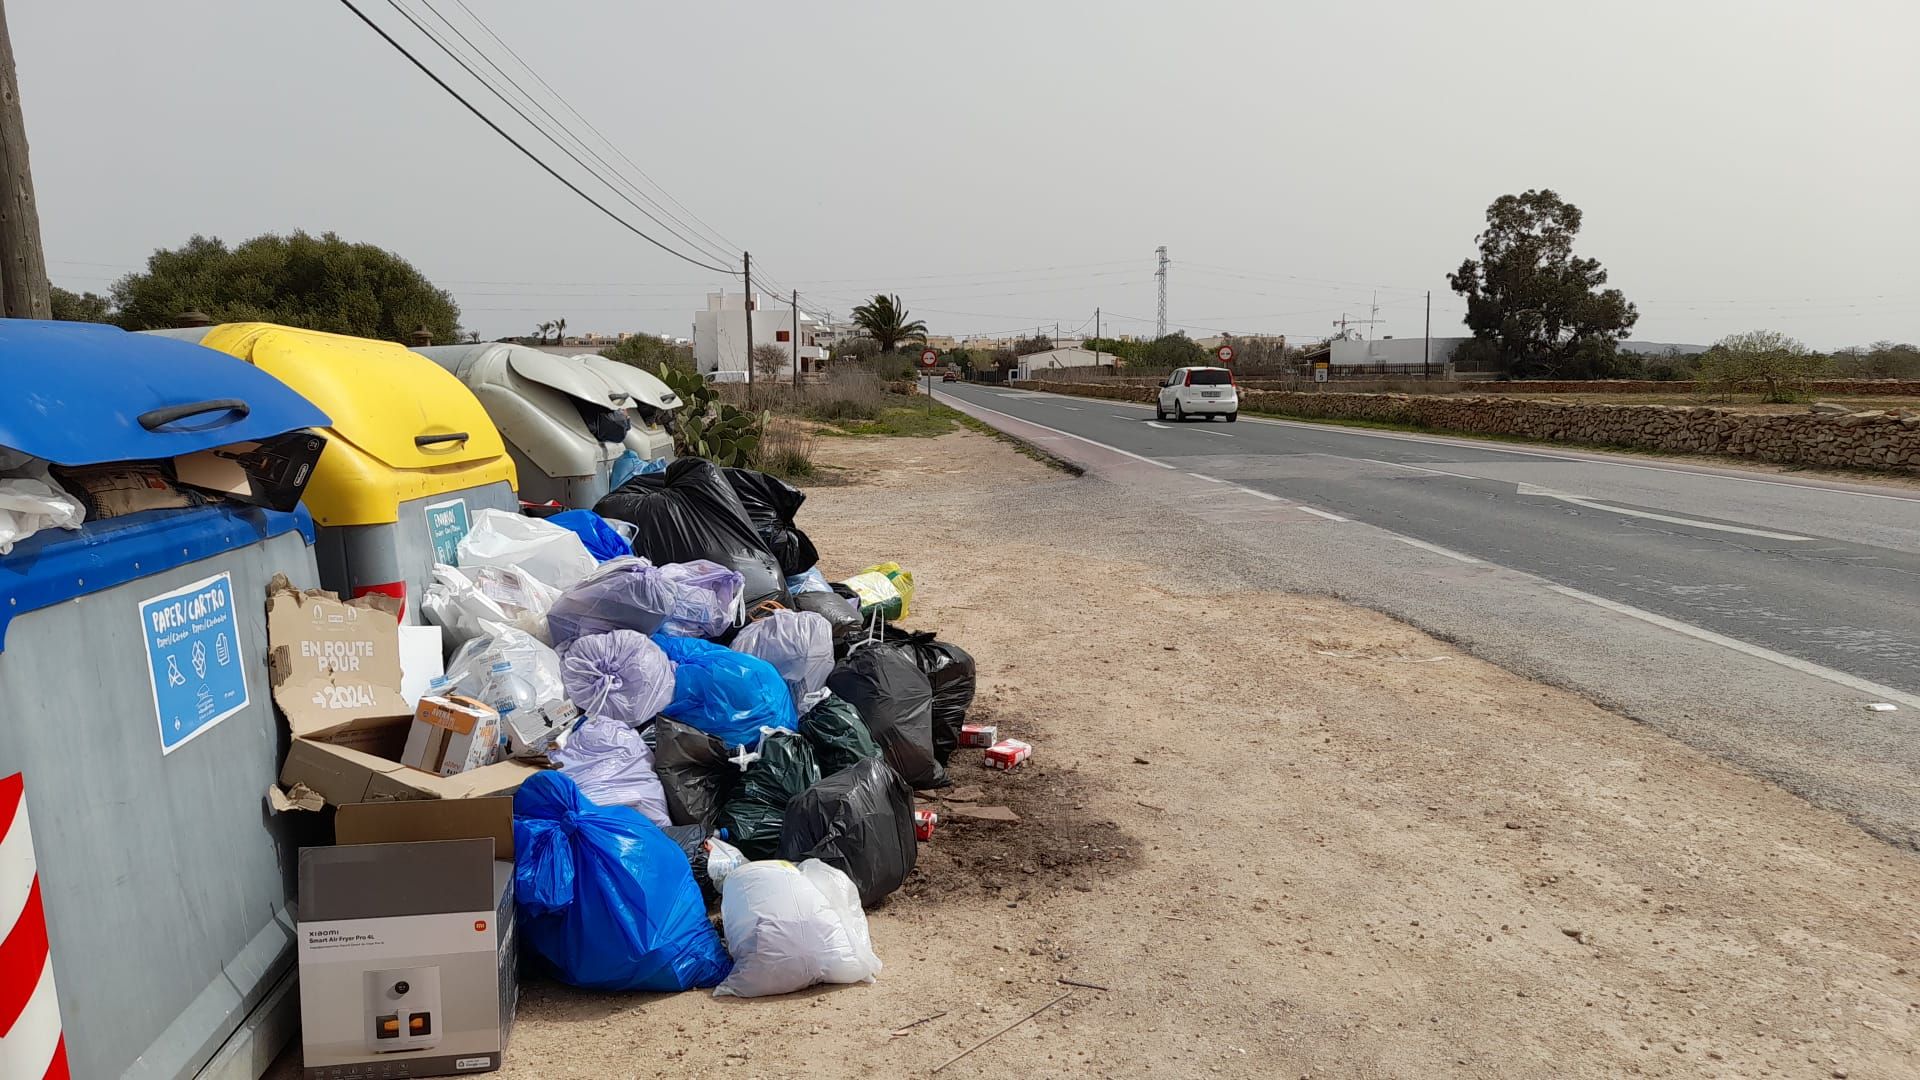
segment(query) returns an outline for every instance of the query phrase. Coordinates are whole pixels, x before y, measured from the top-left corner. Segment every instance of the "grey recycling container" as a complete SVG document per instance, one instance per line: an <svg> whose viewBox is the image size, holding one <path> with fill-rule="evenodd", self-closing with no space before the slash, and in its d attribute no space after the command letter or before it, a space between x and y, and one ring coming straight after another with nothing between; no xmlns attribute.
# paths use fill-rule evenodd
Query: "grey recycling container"
<svg viewBox="0 0 1920 1080"><path fill-rule="evenodd" d="M242 359L274 376L326 411L334 423L324 433L331 441L303 498L318 527L317 553L323 586L350 597L376 592L401 599L403 623L421 623L418 601L431 580L434 562L457 563L457 546L482 508L517 512L514 464L492 420L469 389L446 371L398 344L263 323L235 323L212 327L147 332L155 336L184 338Z"/></svg>
<svg viewBox="0 0 1920 1080"><path fill-rule="evenodd" d="M68 1070L72 1078L193 1078L211 1063L266 1063L295 1029L292 825L267 807L286 740L270 700L264 600L274 574L309 588L318 580L311 516L218 500L205 505L137 511L31 533L0 555L0 782L22 784ZM90 324L0 320L0 475L61 479L60 466L162 461L221 448L244 452L260 440L329 425L327 414L271 376L211 349Z"/></svg>
<svg viewBox="0 0 1920 1080"><path fill-rule="evenodd" d="M590 509L608 492L612 464L624 450L630 423L627 412L628 394L570 356L557 355L522 345L495 342L418 348L414 350L449 371L471 390L500 432L517 469L521 501L532 504L555 503L570 509Z"/></svg>
<svg viewBox="0 0 1920 1080"><path fill-rule="evenodd" d="M660 378L636 366L596 355L582 355L577 358L615 386L626 391L629 396L627 410L631 426L624 444L644 460L672 459L674 455L674 439L669 427L682 403L677 394Z"/></svg>

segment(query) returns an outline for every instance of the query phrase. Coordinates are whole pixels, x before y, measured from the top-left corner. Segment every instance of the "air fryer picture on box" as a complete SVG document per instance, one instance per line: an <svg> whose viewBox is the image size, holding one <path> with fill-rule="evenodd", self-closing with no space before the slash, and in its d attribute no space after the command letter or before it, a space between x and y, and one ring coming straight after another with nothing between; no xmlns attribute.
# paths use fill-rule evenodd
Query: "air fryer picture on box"
<svg viewBox="0 0 1920 1080"><path fill-rule="evenodd" d="M404 843L356 844L300 850L298 949L304 1076L308 1080L425 1077L487 1072L500 1069L515 1004L512 862L495 862L492 838Z"/></svg>

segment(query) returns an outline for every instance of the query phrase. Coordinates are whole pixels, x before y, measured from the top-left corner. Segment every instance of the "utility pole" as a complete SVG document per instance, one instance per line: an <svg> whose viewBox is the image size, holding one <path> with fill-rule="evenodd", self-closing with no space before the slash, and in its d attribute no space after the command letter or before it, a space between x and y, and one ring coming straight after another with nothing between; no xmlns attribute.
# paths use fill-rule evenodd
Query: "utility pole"
<svg viewBox="0 0 1920 1080"><path fill-rule="evenodd" d="M743 281L745 288L743 303L746 337L746 365L748 376L748 386L747 397L749 408L753 405L755 382L753 356L753 340L752 315L754 300L754 292L751 277L750 252L743 252Z"/></svg>
<svg viewBox="0 0 1920 1080"><path fill-rule="evenodd" d="M4 191L0 191L0 313L8 317L51 319L50 293L32 183L27 143L13 51L6 27L4 4L0 2L0 183L4 183Z"/></svg>
<svg viewBox="0 0 1920 1080"><path fill-rule="evenodd" d="M1167 247L1163 245L1156 248L1157 264L1156 276L1158 287L1158 304L1156 330L1156 338L1164 338L1167 333L1167 278L1169 261Z"/></svg>
<svg viewBox="0 0 1920 1080"><path fill-rule="evenodd" d="M799 311L797 303L797 288L792 293L792 339L793 385L796 390L800 387L800 332Z"/></svg>
<svg viewBox="0 0 1920 1080"><path fill-rule="evenodd" d="M1431 318L1431 290L1427 290L1426 295L1425 324L1423 343L1423 379L1430 379Z"/></svg>
<svg viewBox="0 0 1920 1080"><path fill-rule="evenodd" d="M1095 333L1094 337L1095 347L1095 364L1096 370L1100 365L1101 354L1099 348L1099 344L1101 337L1101 309L1097 307L1094 320L1095 324Z"/></svg>

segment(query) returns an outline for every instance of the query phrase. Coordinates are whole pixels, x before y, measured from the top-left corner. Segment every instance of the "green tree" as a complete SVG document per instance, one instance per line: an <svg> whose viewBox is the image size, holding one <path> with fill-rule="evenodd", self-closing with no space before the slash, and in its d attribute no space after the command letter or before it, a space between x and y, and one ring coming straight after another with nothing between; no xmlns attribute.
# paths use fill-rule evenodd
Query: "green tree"
<svg viewBox="0 0 1920 1080"><path fill-rule="evenodd" d="M1016 356L1023 356L1051 350L1055 347L1052 339L1044 334L1036 334L1030 337L1016 341L1012 347Z"/></svg>
<svg viewBox="0 0 1920 1080"><path fill-rule="evenodd" d="M1178 331L1150 341L1141 351L1139 361L1141 365L1153 368L1174 368L1210 364L1210 353L1183 333Z"/></svg>
<svg viewBox="0 0 1920 1080"><path fill-rule="evenodd" d="M266 234L230 247L217 238L195 236L180 248L155 251L144 270L122 277L111 287L120 325L133 330L172 327L182 312L199 311L220 322L260 320L356 336L405 342L423 325L440 344L459 340L459 310L450 294L434 286L406 260L374 245L350 243L330 232L317 237L300 231L287 235Z"/></svg>
<svg viewBox="0 0 1920 1080"><path fill-rule="evenodd" d="M1834 355L1839 372L1849 377L1866 378L1920 378L1920 348L1912 344L1883 340L1867 346L1855 346L1841 349Z"/></svg>
<svg viewBox="0 0 1920 1080"><path fill-rule="evenodd" d="M50 287L52 318L56 320L112 323L114 314L111 301L107 298L91 292L76 293L55 285Z"/></svg>
<svg viewBox="0 0 1920 1080"><path fill-rule="evenodd" d="M673 343L664 338L646 334L633 334L611 347L601 350L600 356L638 366L652 373L663 364L689 372L695 370L691 347Z"/></svg>
<svg viewBox="0 0 1920 1080"><path fill-rule="evenodd" d="M1479 259L1468 258L1449 278L1453 290L1467 299L1466 324L1476 338L1490 343L1507 377L1599 377L1612 366L1616 343L1628 336L1639 315L1618 289L1601 289L1608 276L1597 260L1574 257L1571 247L1583 221L1580 210L1547 188L1498 197L1486 210L1487 229L1476 237Z"/></svg>
<svg viewBox="0 0 1920 1080"><path fill-rule="evenodd" d="M923 320L908 320L909 312L900 302L897 295L876 294L871 300L854 308L852 314L853 321L878 344L882 353L894 353L901 342L924 341L928 330Z"/></svg>
<svg viewBox="0 0 1920 1080"><path fill-rule="evenodd" d="M962 372L969 375L973 372L976 361L972 350L965 348L956 348L945 355L944 361L956 367Z"/></svg>
<svg viewBox="0 0 1920 1080"><path fill-rule="evenodd" d="M1810 350L1801 342L1777 331L1755 330L1727 336L1714 344L1700 358L1698 378L1701 388L1726 396L1743 391L1757 391L1767 403L1793 402L1802 399L1805 381L1825 367L1827 358Z"/></svg>

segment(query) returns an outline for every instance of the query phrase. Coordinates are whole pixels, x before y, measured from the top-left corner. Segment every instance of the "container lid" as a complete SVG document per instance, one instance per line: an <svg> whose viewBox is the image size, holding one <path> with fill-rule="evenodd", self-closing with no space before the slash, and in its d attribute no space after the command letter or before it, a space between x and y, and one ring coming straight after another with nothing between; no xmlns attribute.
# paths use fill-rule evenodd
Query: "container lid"
<svg viewBox="0 0 1920 1080"><path fill-rule="evenodd" d="M0 319L0 381L8 387L0 406L0 445L62 465L76 466L118 461L165 459L331 423L326 413L281 381L218 352L176 339L129 333L116 327L90 323Z"/></svg>
<svg viewBox="0 0 1920 1080"><path fill-rule="evenodd" d="M31 612L203 559L243 548L297 529L310 546L314 541L314 526L305 506L285 513L254 507L223 503L205 507L155 510L87 522L81 530L44 529L18 542L7 556L0 556L0 649L4 649L4 640L10 620Z"/></svg>
<svg viewBox="0 0 1920 1080"><path fill-rule="evenodd" d="M604 409L620 409L628 406L628 391L581 365L575 357L556 355L526 346L502 342L421 347L415 351L430 358L471 386L498 380L497 369L483 362L501 357L516 376Z"/></svg>
<svg viewBox="0 0 1920 1080"><path fill-rule="evenodd" d="M294 388L332 416L330 430L391 469L433 469L502 457L506 449L495 426L470 390L449 372L397 344L262 323L236 323L215 327L202 338L204 345L245 359Z"/></svg>
<svg viewBox="0 0 1920 1080"><path fill-rule="evenodd" d="M678 409L683 403L675 392L659 377L637 366L595 355L583 355L576 358L589 368L631 395L635 402L663 410Z"/></svg>

